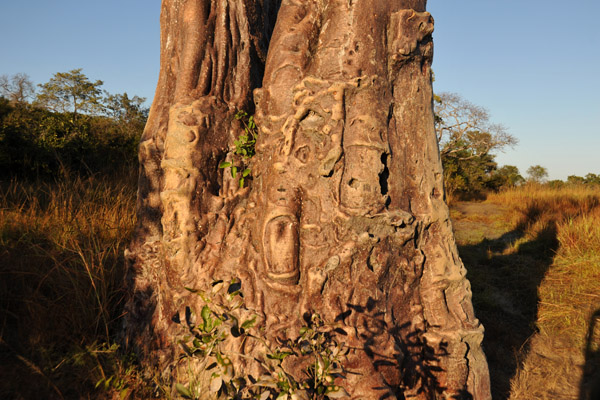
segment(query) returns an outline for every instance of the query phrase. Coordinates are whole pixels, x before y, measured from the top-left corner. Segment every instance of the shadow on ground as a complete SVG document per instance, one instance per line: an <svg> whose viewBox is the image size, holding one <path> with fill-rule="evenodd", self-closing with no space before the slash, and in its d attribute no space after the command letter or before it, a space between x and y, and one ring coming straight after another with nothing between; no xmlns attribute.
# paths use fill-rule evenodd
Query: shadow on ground
<svg viewBox="0 0 600 400"><path fill-rule="evenodd" d="M584 374L581 382L580 395L580 400L593 400L600 399L600 309L597 309L592 315L590 319L588 332L586 340L585 359Z"/></svg>
<svg viewBox="0 0 600 400"><path fill-rule="evenodd" d="M519 356L527 353L529 339L536 331L535 325L537 314L538 297L537 290L546 272L552 263L554 253L558 247L556 224L553 220L547 221L534 237L528 240L523 240L528 227L537 223L540 216L540 210L533 208L526 212L523 219L516 228L493 239L484 239L477 243L463 245L459 245L459 253L468 271L468 277L472 285L473 301L477 316L485 326L486 331L483 346L488 359L492 383L492 394L494 399L507 399L510 392L510 382L520 363ZM519 246L513 246L518 240Z"/></svg>
<svg viewBox="0 0 600 400"><path fill-rule="evenodd" d="M98 309L97 294L77 254L67 249L59 249L46 234L15 230L8 234L4 231L0 251L0 398L17 400L87 398L95 392L94 386L101 361L97 353L102 353L99 342L108 335L99 316L104 312ZM110 280L106 275L104 285L111 285L110 293L114 295L103 303L107 315L118 315L122 307L119 287L122 280L124 260L121 255L115 255L104 260L107 266L113 266L114 272ZM112 328L116 324L109 320L106 324Z"/></svg>

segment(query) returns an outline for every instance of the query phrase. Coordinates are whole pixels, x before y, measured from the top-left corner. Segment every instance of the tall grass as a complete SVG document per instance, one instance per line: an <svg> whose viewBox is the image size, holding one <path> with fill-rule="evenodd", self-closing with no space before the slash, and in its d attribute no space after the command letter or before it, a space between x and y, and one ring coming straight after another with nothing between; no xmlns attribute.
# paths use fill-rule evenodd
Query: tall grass
<svg viewBox="0 0 600 400"><path fill-rule="evenodd" d="M592 185L573 185L560 188L550 188L543 186L529 186L489 195L488 201L508 206L516 216L521 218L521 227L530 233L543 225L554 224L555 237L558 245L552 262L538 290L540 300L537 325L542 332L548 334L560 333L569 339L573 345L582 346L585 339L587 320L596 308L600 308L600 187Z"/></svg>
<svg viewBox="0 0 600 400"><path fill-rule="evenodd" d="M590 339L587 335L594 314L600 310L600 187L591 185L574 185L557 188L551 188L543 186L528 186L490 195L487 201L501 205L511 210L512 218L518 221L517 228L523 230L525 239L535 237L546 228L554 242L551 260L537 288L538 303L535 324L538 332L530 338L528 355L522 356L520 368L512 381L512 399L562 398L585 398L580 392L581 381L585 381L582 365L599 369L598 360L591 360L586 352Z"/></svg>
<svg viewBox="0 0 600 400"><path fill-rule="evenodd" d="M98 178L68 178L54 182L7 182L0 184L0 304L0 398L79 398L93 389L93 384L104 372L99 361L90 367L82 367L86 359L98 359L98 355L107 349L117 329L124 296L123 282L124 268L123 252L130 239L135 219L135 177L129 176L118 180Z"/></svg>

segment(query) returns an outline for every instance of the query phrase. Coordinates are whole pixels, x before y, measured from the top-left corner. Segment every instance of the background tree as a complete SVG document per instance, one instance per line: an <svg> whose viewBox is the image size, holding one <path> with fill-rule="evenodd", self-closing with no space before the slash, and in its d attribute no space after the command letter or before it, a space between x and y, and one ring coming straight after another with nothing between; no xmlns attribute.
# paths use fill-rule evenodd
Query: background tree
<svg viewBox="0 0 600 400"><path fill-rule="evenodd" d="M527 170L528 179L530 182L537 183L542 183L546 180L548 176L548 172L546 168L542 166L538 165L532 165L534 166L530 166Z"/></svg>
<svg viewBox="0 0 600 400"><path fill-rule="evenodd" d="M592 173L588 173L584 177L573 175L568 176L567 181L570 184L578 185L585 184L600 184L600 175Z"/></svg>
<svg viewBox="0 0 600 400"><path fill-rule="evenodd" d="M496 188L508 188L518 186L524 183L525 179L521 175L518 168L515 166L510 165L506 165L496 170L492 177L493 182L492 186Z"/></svg>
<svg viewBox="0 0 600 400"><path fill-rule="evenodd" d="M22 105L28 103L34 94L35 89L33 84L28 75L23 73L18 73L11 76L4 75L0 76L0 96L4 97L14 104Z"/></svg>
<svg viewBox="0 0 600 400"><path fill-rule="evenodd" d="M65 72L58 72L46 83L38 85L41 89L36 98L36 104L60 114L65 115L71 115L69 121L73 130L81 132L83 127L80 125L81 115L91 115L100 113L102 110L101 99L102 101L102 91L100 87L104 84L101 80L90 81L86 75L82 73L82 69L80 68Z"/></svg>
<svg viewBox="0 0 600 400"><path fill-rule="evenodd" d="M494 151L500 151L507 147L511 147L517 144L518 140L507 132L504 126L491 123L488 111L482 107L474 105L457 94L444 92L435 96L436 133L440 147L440 156L464 159L482 157Z"/></svg>
<svg viewBox="0 0 600 400"><path fill-rule="evenodd" d="M442 93L434 97L435 123L435 129L438 140L444 173L444 180L447 193L452 194L456 192L469 193L476 193L487 188L493 188L494 182L492 178L494 172L497 168L493 153L517 145L517 139L508 133L502 125L491 123L488 111L467 101L457 94L451 93Z"/></svg>
<svg viewBox="0 0 600 400"><path fill-rule="evenodd" d="M487 365L481 349L483 330L472 309L470 288L452 236L448 210L443 200L442 174L434 128L431 76L433 18L425 11L425 0L307 1L163 0L161 16L161 68L157 90L140 146L140 174L137 230L128 255L131 295L127 308L125 336L142 356L177 372L178 340L193 323L193 310L206 310L206 302L185 287L211 292L214 279L239 279L248 312L257 315L259 342L228 336L219 347L231 360L224 373L204 369L201 362L189 364L196 384L205 393L226 384L214 377L239 373L255 376L268 373L257 360L264 359L265 347L297 338L301 327L318 314L348 346L343 363L349 374L335 379L355 398L490 398ZM244 130L235 116L239 109L253 110L259 133L245 188L218 166L224 161L235 161L235 143ZM305 379L306 354L285 358L286 376ZM208 312L195 316L208 322Z"/></svg>
<svg viewBox="0 0 600 400"><path fill-rule="evenodd" d="M567 177L567 182L570 184L577 185L586 183L585 182L585 178L580 176L572 175L571 175Z"/></svg>
<svg viewBox="0 0 600 400"><path fill-rule="evenodd" d="M144 104L147 98L136 96L130 98L126 92L122 94L111 94L105 91L105 96L103 103L104 112L115 121L119 121L123 126L125 128L132 125L138 127L145 124L149 110Z"/></svg>
<svg viewBox="0 0 600 400"><path fill-rule="evenodd" d="M447 157L442 160L444 175L444 187L447 194L451 196L458 193L463 196L477 196L482 192L489 189L496 189L495 173L497 168L497 164L494 160L494 156L488 153L487 155L479 157L461 159L456 157Z"/></svg>
<svg viewBox="0 0 600 400"><path fill-rule="evenodd" d="M592 173L588 173L585 177L585 183L590 184L600 184L600 175Z"/></svg>
<svg viewBox="0 0 600 400"><path fill-rule="evenodd" d="M108 122L111 127L109 129L114 139L130 141L133 146L131 150L137 153L137 148L139 141L148 117L149 108L145 106L145 98L137 96L129 97L128 93L118 94L114 95L106 92L103 102L104 112L109 118Z"/></svg>

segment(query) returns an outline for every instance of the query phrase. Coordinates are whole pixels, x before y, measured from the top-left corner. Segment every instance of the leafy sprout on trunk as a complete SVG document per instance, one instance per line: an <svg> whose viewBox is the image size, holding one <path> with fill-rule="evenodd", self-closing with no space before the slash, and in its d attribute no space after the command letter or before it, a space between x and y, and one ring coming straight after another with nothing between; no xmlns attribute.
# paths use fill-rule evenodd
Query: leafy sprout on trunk
<svg viewBox="0 0 600 400"><path fill-rule="evenodd" d="M255 155L255 147L258 134L258 129L254 121L253 116L249 116L247 112L239 110L234 117L237 120L241 121L244 127L244 133L239 136L234 142L234 154L242 157L239 164L235 165L234 161L224 161L219 164L219 168L225 169L230 167L232 179L238 179L239 187L243 188L246 180L251 173L251 169L247 166L248 160Z"/></svg>

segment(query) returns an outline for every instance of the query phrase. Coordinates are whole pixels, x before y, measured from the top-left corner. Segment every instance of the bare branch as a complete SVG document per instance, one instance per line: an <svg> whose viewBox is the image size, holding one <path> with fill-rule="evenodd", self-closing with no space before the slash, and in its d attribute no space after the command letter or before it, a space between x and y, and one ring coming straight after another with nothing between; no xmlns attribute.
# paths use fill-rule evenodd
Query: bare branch
<svg viewBox="0 0 600 400"><path fill-rule="evenodd" d="M13 103L20 104L26 103L30 100L34 93L34 86L28 75L23 73L18 73L11 76L5 75L0 76L0 95L6 98Z"/></svg>
<svg viewBox="0 0 600 400"><path fill-rule="evenodd" d="M488 111L484 108L471 103L457 94L444 92L436 96L435 103L435 128L442 157L452 157L465 160L484 156L495 151L502 151L507 147L512 147L518 143L517 139L508 133L503 125L491 123Z"/></svg>

